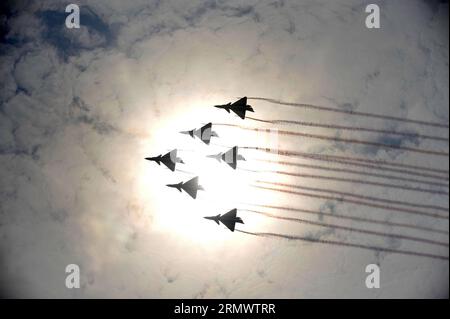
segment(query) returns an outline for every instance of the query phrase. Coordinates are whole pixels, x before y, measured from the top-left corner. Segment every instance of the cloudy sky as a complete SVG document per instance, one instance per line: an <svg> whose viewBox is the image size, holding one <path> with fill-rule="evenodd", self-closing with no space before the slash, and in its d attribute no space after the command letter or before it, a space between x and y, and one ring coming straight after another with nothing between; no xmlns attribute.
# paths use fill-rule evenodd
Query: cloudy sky
<svg viewBox="0 0 450 319"><path fill-rule="evenodd" d="M381 29L367 29L365 7L371 2L355 0L263 0L253 1L193 0L76 1L81 9L81 29L65 28L65 7L71 2L51 1L2 1L0 23L0 287L4 296L24 298L365 298L435 298L448 296L448 260L278 238L266 238L230 231L201 217L223 213L235 207L245 223L239 230L280 234L448 256L448 246L276 219L243 210L255 204L305 209L324 213L316 215L263 207L256 209L279 216L432 240L448 243L448 219L380 209L345 202L253 188L258 180L326 189L431 206L449 207L447 195L362 184L290 176L266 172L272 170L366 180L417 187L410 182L301 167L287 167L261 160L278 160L433 181L437 178L296 158L288 158L242 149L246 162L239 162L240 169L234 171L225 164L204 158L234 145L267 147L319 154L360 157L446 170L449 156L439 156L396 149L276 134L276 129L369 141L396 146L448 152L448 142L409 136L308 127L269 125L239 118L212 107L246 95L447 124L449 117L448 24L448 3L444 1L371 1L380 5ZM259 100L248 100L256 112L250 115L267 120L294 120L447 137L449 129L278 105ZM143 158L165 153L176 147L186 164L174 173ZM164 185L187 180L197 174L205 189L196 200ZM218 135L209 147L179 132L210 122ZM380 265L381 289L368 289L365 284L367 264ZM66 289L66 265L78 264L81 272L81 288ZM271 134L213 124L226 123L273 129ZM328 215L376 219L387 223L373 224ZM418 186L448 192L448 186ZM437 173L442 184L448 183L448 174ZM392 223L413 224L416 228L396 227ZM417 227L436 229L442 233L424 231Z"/></svg>

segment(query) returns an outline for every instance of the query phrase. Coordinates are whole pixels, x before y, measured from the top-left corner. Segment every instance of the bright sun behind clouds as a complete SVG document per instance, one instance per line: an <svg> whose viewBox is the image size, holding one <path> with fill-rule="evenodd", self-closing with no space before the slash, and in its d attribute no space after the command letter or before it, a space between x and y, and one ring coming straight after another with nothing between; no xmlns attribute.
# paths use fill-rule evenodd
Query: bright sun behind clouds
<svg viewBox="0 0 450 319"><path fill-rule="evenodd" d="M259 179L263 178L265 166L262 162L252 160L252 150L239 149L239 154L246 158L246 161L238 161L237 169L233 170L227 163L206 156L228 151L232 146L268 145L275 144L278 138L265 133L240 130L239 128L215 125L221 123L229 123L248 126L252 123L247 120L243 121L236 116L213 108L214 104L229 102L227 98L200 101L188 112L178 112L170 119L156 123L148 133L155 137L150 141L142 143L142 160L139 165L139 195L146 212L153 214L153 228L163 232L169 232L189 241L198 242L207 242L235 240L237 234L231 232L222 225L218 226L214 222L203 219L203 217L224 214L234 208L238 208L238 215L243 218L245 224L248 221L252 228L256 228L269 221L239 210L244 207L243 203L261 203L261 191L252 186ZM172 172L162 164L158 166L155 162L144 161L144 157L164 154L176 148L179 156L186 164L177 163L176 171ZM179 132L200 127L209 122L214 123L212 128L220 137L212 137L210 145L206 145L198 138L192 138ZM187 181L195 176L199 176L199 183L205 190L200 190L195 200L183 191L179 192L175 189L166 187L166 185ZM270 200L271 195L264 194L264 201ZM245 229L246 224L235 227Z"/></svg>

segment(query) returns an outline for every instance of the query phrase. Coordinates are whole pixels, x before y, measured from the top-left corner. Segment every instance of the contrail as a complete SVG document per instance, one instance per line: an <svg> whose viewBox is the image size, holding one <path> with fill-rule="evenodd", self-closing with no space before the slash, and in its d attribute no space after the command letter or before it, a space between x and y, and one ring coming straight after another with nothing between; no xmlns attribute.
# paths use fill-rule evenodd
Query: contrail
<svg viewBox="0 0 450 319"><path fill-rule="evenodd" d="M245 118L255 121L274 125L279 124L286 125L294 125L312 127L317 127L321 128L342 130L363 132L367 132L385 134L402 136L414 138L428 139L433 140L449 142L448 138L436 136L420 134L418 133L401 132L397 131L376 129L372 128L358 127L346 126L331 124L325 124L310 122L301 121L285 120L264 120L248 116ZM219 125L225 125L223 124L216 124Z"/></svg>
<svg viewBox="0 0 450 319"><path fill-rule="evenodd" d="M395 200L390 200L385 198L375 197L345 192L322 188L309 187L305 186L290 184L275 182L271 182L258 180L255 182L278 186L295 188L300 189L311 191L320 192L324 192L336 195L345 196L362 199L365 200L383 202L381 203L408 206L416 208L432 209L447 212L449 211L449 208L440 206L415 203L408 202Z"/></svg>
<svg viewBox="0 0 450 319"><path fill-rule="evenodd" d="M444 195L448 195L448 192L444 191L424 189L422 188L417 188L403 185L399 185L387 183L383 183L365 180L345 178L339 177L334 177L322 175L306 174L285 172L283 171L266 171L269 173L281 174L282 175L297 177L309 178L313 179L330 180L341 182L345 182L359 184L369 185L382 187L399 189L418 192L435 194Z"/></svg>
<svg viewBox="0 0 450 319"><path fill-rule="evenodd" d="M284 135L302 137L323 140L339 142L356 144L386 148L412 152L424 154L428 155L443 156L448 157L450 153L443 151L437 151L425 149L409 147L387 144L378 142L374 142L349 138L343 138L331 136L315 134L280 130L261 129L242 126L239 126L240 129L261 132L265 131L268 133L273 134L275 131L277 134Z"/></svg>
<svg viewBox="0 0 450 319"><path fill-rule="evenodd" d="M448 170L438 169L421 166L400 163L390 162L382 160L373 160L364 158L349 156L318 154L285 150L273 149L254 146L241 146L242 149L251 149L261 151L272 154L277 154L292 157L298 157L319 160L325 160L331 162L342 163L354 165L358 165L364 167L394 171L401 173L411 174L426 177L449 180L450 178L437 175L431 175L420 173L404 170L395 170L391 168L380 167L383 166L387 166L400 167L410 169L440 173L448 175L449 174ZM366 164L362 165L361 163L374 164L369 166Z"/></svg>
<svg viewBox="0 0 450 319"><path fill-rule="evenodd" d="M386 221L379 220L360 217L340 215L333 214L333 213L318 211L304 209L289 207L271 205L253 204L241 203L245 205L273 209L283 210L291 212L309 214L321 216L326 216L335 218L340 219L369 223L394 227L398 227L414 229L423 231L427 232L438 233L448 235L449 233L448 231L435 229L427 227L419 226L408 224ZM240 209L246 211L255 211L250 209Z"/></svg>
<svg viewBox="0 0 450 319"><path fill-rule="evenodd" d="M276 219L295 222L317 226L338 229L347 231L360 233L372 235L376 236L402 239L430 244L444 246L449 248L449 244L444 242L418 237L410 236L406 235L385 233L376 231L357 228L333 224L318 222L297 218L287 217L283 216L279 216L259 211L251 211L252 212L264 216Z"/></svg>
<svg viewBox="0 0 450 319"><path fill-rule="evenodd" d="M360 116L390 120L417 124L421 125L430 126L442 128L449 128L449 125L441 123L416 120L407 119L398 117L362 112L350 110L340 109L309 104L299 103L293 103L285 102L273 99L260 97L248 97L247 100L258 100L265 101L271 103L282 105L312 109L331 112L347 114L351 115Z"/></svg>
<svg viewBox="0 0 450 319"><path fill-rule="evenodd" d="M360 175L382 178L393 180L398 180L408 182L423 184L441 187L449 187L449 184L417 179L412 178L400 177L399 176L374 173L363 171L354 170L342 168L335 168L327 166L313 165L309 164L297 163L293 162L281 161L262 159L252 159L254 160L263 162L276 164L284 166L290 166L323 170L342 173L346 173Z"/></svg>
<svg viewBox="0 0 450 319"><path fill-rule="evenodd" d="M330 200L341 202L345 202L360 205L382 209L382 210L403 212L406 213L426 216L443 219L449 219L449 216L433 213L416 210L406 208L387 205L383 205L379 204L362 201L350 199L345 199L331 196L314 194L283 189L262 186L256 185L250 185L254 187L265 190L280 192L295 195L308 197L321 199Z"/></svg>
<svg viewBox="0 0 450 319"><path fill-rule="evenodd" d="M246 234L261 237L270 238L274 237L279 238L290 240L295 240L326 244L339 246L343 246L355 248L359 248L369 250L373 250L378 252L382 251L383 252L396 253L400 254L411 255L421 257L425 257L444 260L448 260L450 258L446 256L424 253L407 250L402 250L369 245L350 243L330 240L318 239L307 237L298 236L283 234L245 231L238 229L235 231Z"/></svg>

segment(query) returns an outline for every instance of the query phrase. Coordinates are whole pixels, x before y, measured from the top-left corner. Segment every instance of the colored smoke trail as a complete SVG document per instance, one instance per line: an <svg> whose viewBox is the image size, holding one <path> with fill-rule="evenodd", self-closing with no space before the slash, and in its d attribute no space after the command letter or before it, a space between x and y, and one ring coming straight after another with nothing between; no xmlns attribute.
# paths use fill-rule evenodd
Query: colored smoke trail
<svg viewBox="0 0 450 319"><path fill-rule="evenodd" d="M418 179L403 177L392 175L381 174L342 168L334 168L327 166L314 165L310 164L296 163L292 162L271 160L263 159L252 159L254 160L269 163L277 164L283 166L289 166L307 168L343 173L353 174L367 176L387 179L392 180L396 180L414 183L423 184L434 186L443 187L449 187L449 184L430 181Z"/></svg>
<svg viewBox="0 0 450 319"><path fill-rule="evenodd" d="M293 125L324 128L329 129L343 130L361 132L367 132L384 134L395 135L413 138L417 138L434 140L448 142L449 140L448 138L436 136L427 135L416 133L401 132L389 130L384 130L371 128L346 126L331 124L325 124L310 122L287 120L264 120L248 116L245 118L255 121L274 125L278 124L287 125Z"/></svg>
<svg viewBox="0 0 450 319"><path fill-rule="evenodd" d="M439 151L417 148L401 146L382 143L378 142L374 142L349 138L343 138L331 136L315 134L289 131L282 130L278 130L262 129L239 126L240 129L262 132L264 131L270 134L276 134L292 136L323 140L347 143L364 145L369 146L399 150L412 152L429 155L442 156L448 157L450 153L443 151Z"/></svg>
<svg viewBox="0 0 450 319"><path fill-rule="evenodd" d="M287 194L289 194L308 197L321 199L330 200L341 202L345 202L354 204L376 208L389 211L396 211L401 212L418 215L427 216L435 218L445 219L449 220L449 216L433 213L416 210L388 205L384 205L362 201L349 199L344 199L337 197L322 195L313 194L309 193L287 190L256 185L252 185L253 187L265 190L280 192Z"/></svg>
<svg viewBox="0 0 450 319"><path fill-rule="evenodd" d="M255 182L268 184L277 186L288 187L306 190L320 192L324 192L333 194L338 195L352 197L372 201L376 201L381 202L387 204L393 204L413 207L418 208L433 209L448 212L449 208L440 206L423 204L401 201L395 200L391 200L384 198L362 195L353 193L345 192L323 188L308 187L306 186L290 184L285 183L271 182L258 180Z"/></svg>
<svg viewBox="0 0 450 319"><path fill-rule="evenodd" d="M297 218L281 216L274 215L269 213L258 211L251 211L252 212L264 216L276 219L295 222L305 224L336 229L366 234L383 237L386 237L402 239L430 244L448 247L450 244L443 242L419 237L397 234L393 234L376 231L364 229L345 226L320 222L313 221Z"/></svg>
<svg viewBox="0 0 450 319"><path fill-rule="evenodd" d="M265 148L256 146L241 146L240 149L249 149L261 151L272 154L276 154L284 156L306 158L337 163L353 165L370 168L387 170L402 173L445 180L449 181L448 174L448 170L438 169L414 165L400 163L390 162L382 160L373 160L364 158L349 156L329 155L285 150ZM448 176L443 176L427 174L402 170L395 170L391 168L387 168L382 166L390 166L423 171L427 171L445 174ZM368 163L374 165L361 164L359 163Z"/></svg>
<svg viewBox="0 0 450 319"><path fill-rule="evenodd" d="M400 189L410 191L443 195L448 195L448 192L444 191L433 190L411 187L403 185L398 185L394 184L377 182L365 180L345 178L339 177L334 177L322 175L305 174L297 173L293 173L281 171L268 171L266 172L280 174L288 176L297 177L325 180L330 180L334 181L351 183L369 185L390 188Z"/></svg>
<svg viewBox="0 0 450 319"><path fill-rule="evenodd" d="M255 204L241 203L245 205L258 207L272 209L284 210L290 212L330 217L338 219L349 220L374 224L389 226L394 227L398 227L414 229L423 231L427 232L443 234L448 235L449 231L434 229L427 227L395 222L373 219L362 217L339 215L333 214L333 213L304 209L282 206L259 204ZM239 209L245 211L255 211L250 209Z"/></svg>
<svg viewBox="0 0 450 319"><path fill-rule="evenodd" d="M347 247L358 248L369 250L373 250L379 252L385 252L416 256L421 257L425 257L444 260L448 260L450 258L446 256L432 254L413 251L407 250L403 250L370 245L350 243L331 240L316 239L314 238L283 234L272 233L264 232L253 232L236 229L236 231L242 233L259 237L270 238L279 238L284 239L311 242L332 245Z"/></svg>
<svg viewBox="0 0 450 319"><path fill-rule="evenodd" d="M389 120L397 121L401 122L417 124L427 126L431 126L441 128L449 128L448 124L418 120L414 120L397 117L357 111L341 109L310 104L298 103L293 103L281 101L269 98L259 97L247 97L248 100L259 100L264 101L275 104L296 107L313 109L323 111L347 114L350 115L368 117Z"/></svg>

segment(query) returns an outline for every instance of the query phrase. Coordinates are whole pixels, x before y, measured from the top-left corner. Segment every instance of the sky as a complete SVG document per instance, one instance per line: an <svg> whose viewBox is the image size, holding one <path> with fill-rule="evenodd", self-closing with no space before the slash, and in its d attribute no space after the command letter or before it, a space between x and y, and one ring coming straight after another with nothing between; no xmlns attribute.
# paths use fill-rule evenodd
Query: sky
<svg viewBox="0 0 450 319"><path fill-rule="evenodd" d="M276 215L391 234L399 234L448 243L448 219L375 208L352 203L267 190L252 186L262 181L326 189L431 206L448 207L448 195L363 184L277 174L268 171L277 170L300 174L333 176L410 186L414 183L266 162L270 160L351 169L406 178L428 179L401 173L278 155L240 148L244 159L236 170L205 156L233 147L254 146L317 154L356 157L447 170L449 157L409 151L400 148L415 148L448 152L448 129L277 104L261 100L247 100L256 112L249 115L263 120L291 120L410 133L416 136L258 123L212 107L249 96L447 124L449 120L448 1L372 1L380 6L380 29L369 29L365 27L367 1L352 0L276 0L222 1L122 0L76 1L80 8L80 29L67 29L65 7L71 2L46 0L42 1L1 1L0 27L0 286L2 296L20 298L448 298L448 246L270 218L244 209L252 209ZM236 228L253 233L270 233L304 237L313 240L344 242L447 256L441 259L282 238L270 238L234 232L201 217L225 213L235 207L245 223ZM176 149L185 163L175 172L143 159ZM200 127L210 121L218 135L209 146L178 132ZM196 200L165 186L198 176L203 187ZM391 148L279 134L280 130L368 141L397 147ZM66 266L73 263L80 267L80 289L69 289L65 286ZM365 283L369 263L380 267L380 289L368 289ZM378 219L387 223L375 225L329 215ZM400 223L442 230L440 234L389 224ZM318 215L268 208L267 205L317 211ZM448 192L448 171L440 180L445 187L420 186ZM271 131L253 131L218 124L226 123ZM419 138L417 134L444 137L447 141Z"/></svg>

